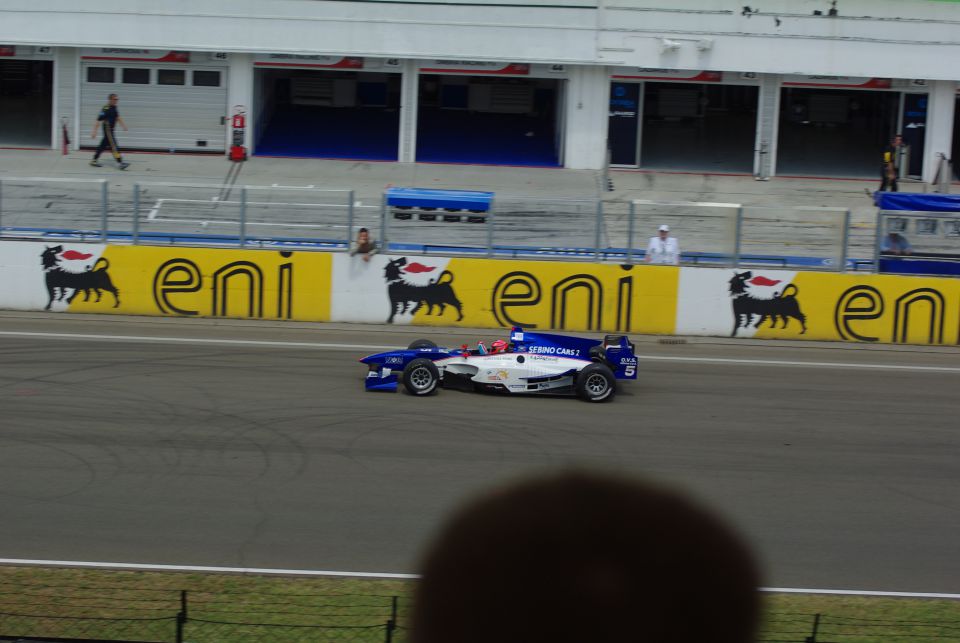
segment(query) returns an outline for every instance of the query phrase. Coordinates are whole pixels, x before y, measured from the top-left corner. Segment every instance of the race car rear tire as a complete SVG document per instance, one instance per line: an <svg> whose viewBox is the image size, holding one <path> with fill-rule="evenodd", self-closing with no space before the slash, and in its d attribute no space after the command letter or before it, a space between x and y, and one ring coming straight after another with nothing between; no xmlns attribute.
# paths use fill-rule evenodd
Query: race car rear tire
<svg viewBox="0 0 960 643"><path fill-rule="evenodd" d="M437 390L440 380L439 371L437 367L431 360L424 358L413 359L404 369L401 378L403 385L410 394L418 396L423 396L432 394Z"/></svg>
<svg viewBox="0 0 960 643"><path fill-rule="evenodd" d="M575 389L577 396L586 401L593 402L603 402L612 399L616 391L616 380L611 369L604 364L598 363L591 363L578 373L575 382Z"/></svg>
<svg viewBox="0 0 960 643"><path fill-rule="evenodd" d="M426 339L416 339L408 345L408 350L412 350L424 348L437 348L437 345L433 341Z"/></svg>
<svg viewBox="0 0 960 643"><path fill-rule="evenodd" d="M602 345L591 346L588 352L591 359L594 362L606 365L611 371L615 369L607 358L606 352Z"/></svg>

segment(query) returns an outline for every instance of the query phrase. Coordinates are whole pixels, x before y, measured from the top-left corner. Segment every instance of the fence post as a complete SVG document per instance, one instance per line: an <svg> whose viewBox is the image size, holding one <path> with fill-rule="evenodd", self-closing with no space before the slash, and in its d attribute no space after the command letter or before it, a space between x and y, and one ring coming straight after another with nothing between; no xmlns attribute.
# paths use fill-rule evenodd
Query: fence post
<svg viewBox="0 0 960 643"><path fill-rule="evenodd" d="M180 599L180 610L177 614L176 621L176 638L175 643L184 643L184 628L188 618L188 612L187 591L182 589Z"/></svg>
<svg viewBox="0 0 960 643"><path fill-rule="evenodd" d="M387 201L387 194L385 190L382 195L381 204L381 222L380 222L383 253L388 253L389 249L388 232Z"/></svg>
<svg viewBox="0 0 960 643"><path fill-rule="evenodd" d="M353 238L354 216L354 211L355 195L353 190L350 190L348 194L349 201L347 213L347 230L346 241L347 249L349 252L351 242ZM370 238L374 238L372 234Z"/></svg>
<svg viewBox="0 0 960 643"><path fill-rule="evenodd" d="M627 242L627 247L626 264L632 264L633 244L636 208L635 204L632 200L629 205Z"/></svg>
<svg viewBox="0 0 960 643"><path fill-rule="evenodd" d="M398 598L397 596L393 596L391 606L391 618L387 621L385 631L385 643L392 643L393 637L393 633L396 627Z"/></svg>
<svg viewBox="0 0 960 643"><path fill-rule="evenodd" d="M494 257L493 245L494 243L494 222L495 200L491 199L489 210L488 210L486 219L487 227L487 257Z"/></svg>
<svg viewBox="0 0 960 643"><path fill-rule="evenodd" d="M733 258L733 267L739 267L740 262L743 216L744 207L740 205L737 210L735 226L735 236Z"/></svg>
<svg viewBox="0 0 960 643"><path fill-rule="evenodd" d="M601 241L602 233L603 211L603 203L602 199L597 201L596 215L595 238L594 237L595 257L595 261L601 261Z"/></svg>
<svg viewBox="0 0 960 643"><path fill-rule="evenodd" d="M814 618L813 629L811 635L805 639L805 643L816 643L819 626L821 617L821 613L817 613Z"/></svg>
<svg viewBox="0 0 960 643"><path fill-rule="evenodd" d="M133 206L132 238L133 245L138 245L139 229L140 194L139 183L134 183Z"/></svg>
<svg viewBox="0 0 960 643"><path fill-rule="evenodd" d="M241 189L240 214L239 229L239 244L242 249L245 246L246 238L246 222L247 190L247 186L242 186Z"/></svg>
<svg viewBox="0 0 960 643"><path fill-rule="evenodd" d="M108 237L108 213L109 209L108 204L108 185L106 180L101 180L101 241L105 243Z"/></svg>
<svg viewBox="0 0 960 643"><path fill-rule="evenodd" d="M843 238L839 270L842 272L847 272L847 262L849 254L849 243L850 223L851 213L849 208L847 208L844 213L843 234Z"/></svg>
<svg viewBox="0 0 960 643"><path fill-rule="evenodd" d="M880 257L880 249L883 237L883 232L882 225L885 221L883 214L883 210L878 208L876 220L875 241L875 245L873 254L874 258L874 272L880 274L880 267L879 263Z"/></svg>

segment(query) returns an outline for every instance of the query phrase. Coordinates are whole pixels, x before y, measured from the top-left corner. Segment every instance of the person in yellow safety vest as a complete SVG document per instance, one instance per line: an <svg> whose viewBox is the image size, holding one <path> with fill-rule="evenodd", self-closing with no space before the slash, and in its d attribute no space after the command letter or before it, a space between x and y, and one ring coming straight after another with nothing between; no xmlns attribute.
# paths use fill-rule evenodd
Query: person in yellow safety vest
<svg viewBox="0 0 960 643"><path fill-rule="evenodd" d="M882 155L880 191L885 191L898 192L898 187L897 181L899 172L897 165L899 152L904 146L902 135L896 134L893 138L891 144L885 147Z"/></svg>

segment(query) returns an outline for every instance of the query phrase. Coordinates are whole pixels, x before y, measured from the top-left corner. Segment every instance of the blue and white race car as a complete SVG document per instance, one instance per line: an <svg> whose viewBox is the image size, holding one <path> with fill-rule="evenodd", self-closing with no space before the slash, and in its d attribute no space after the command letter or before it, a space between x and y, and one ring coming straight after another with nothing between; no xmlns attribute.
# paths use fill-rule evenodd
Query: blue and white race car
<svg viewBox="0 0 960 643"><path fill-rule="evenodd" d="M616 379L633 380L637 379L637 359L634 345L624 335L606 335L602 341L564 335L524 331L514 327L504 351L490 352L481 341L476 348L442 348L426 339L415 340L406 350L396 350L370 355L359 360L370 367L365 382L366 390L396 391L400 382L410 394L419 396L433 394L440 386L465 390L530 394L575 395L587 401L598 402L609 401L616 393Z"/></svg>

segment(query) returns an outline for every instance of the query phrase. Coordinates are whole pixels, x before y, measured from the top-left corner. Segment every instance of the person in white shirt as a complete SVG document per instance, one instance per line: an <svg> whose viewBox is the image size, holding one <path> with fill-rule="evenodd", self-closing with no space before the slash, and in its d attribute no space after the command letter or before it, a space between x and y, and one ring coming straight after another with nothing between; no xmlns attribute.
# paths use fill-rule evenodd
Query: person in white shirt
<svg viewBox="0 0 960 643"><path fill-rule="evenodd" d="M645 263L678 265L680 260L680 251L677 239L669 236L669 225L661 225L658 230L658 235L650 238L647 250L644 259Z"/></svg>

